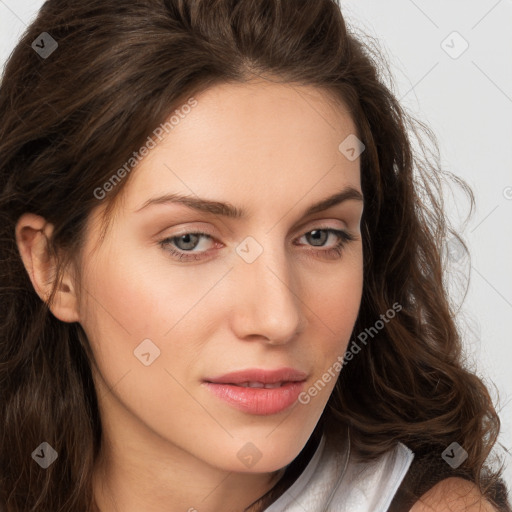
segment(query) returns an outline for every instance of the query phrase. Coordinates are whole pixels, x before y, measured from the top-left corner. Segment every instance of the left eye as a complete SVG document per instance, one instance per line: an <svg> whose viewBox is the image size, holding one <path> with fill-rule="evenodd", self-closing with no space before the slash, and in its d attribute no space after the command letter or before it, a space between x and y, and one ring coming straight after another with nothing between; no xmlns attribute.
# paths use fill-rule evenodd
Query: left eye
<svg viewBox="0 0 512 512"><path fill-rule="evenodd" d="M204 233L186 233L186 234L166 239L164 242L168 241L173 243L177 245L180 250L186 251L190 251L197 247L197 242L202 238L213 238L209 235Z"/></svg>
<svg viewBox="0 0 512 512"><path fill-rule="evenodd" d="M315 242L328 239L329 235L330 235L337 232L336 231L327 229L316 229L305 234L305 235L302 236L307 238L306 239L312 240ZM313 244L313 246L319 247L318 246L323 246L323 243L318 243L318 245ZM336 233L340 233L339 231Z"/></svg>
<svg viewBox="0 0 512 512"><path fill-rule="evenodd" d="M201 259L206 250L202 251L192 251L197 247L200 240L205 238L213 240L212 236L206 233L200 232L191 232L176 236L167 238L159 242L162 247L173 256L181 260L188 260L192 259L196 260ZM318 251L312 251L330 255L333 253L340 255L343 247L346 243L355 239L355 237L344 231L331 228L319 228L304 234L301 238L305 237L314 247L322 247L330 235L334 235L338 240L336 244L330 249Z"/></svg>

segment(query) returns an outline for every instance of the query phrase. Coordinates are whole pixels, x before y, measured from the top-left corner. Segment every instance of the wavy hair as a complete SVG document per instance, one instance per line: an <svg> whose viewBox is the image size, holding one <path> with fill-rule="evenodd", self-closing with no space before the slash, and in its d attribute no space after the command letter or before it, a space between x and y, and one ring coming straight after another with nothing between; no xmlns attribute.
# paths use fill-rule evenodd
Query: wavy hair
<svg viewBox="0 0 512 512"><path fill-rule="evenodd" d="M474 203L472 192L465 183L440 168L438 157L426 157L423 135L437 145L429 128L409 115L401 106L386 81L386 63L370 40L364 41L348 29L336 0L89 0L47 0L7 60L0 87L0 416L2 427L0 447L0 503L9 512L91 512L95 510L91 481L101 442L101 422L90 366L95 362L81 324L60 322L49 309L66 264L79 261L86 222L99 201L94 194L185 98L223 82L245 83L256 75L284 83L315 86L347 104L366 150L361 155L361 180L365 203L362 221L364 264L363 296L354 335L371 326L396 301L403 308L342 371L311 440L324 433L336 441L348 426L353 447L368 461L402 442L415 451L415 460L394 503L403 511L441 478L455 474L476 483L487 498L502 510L510 510L499 472L487 463L501 425L487 388L477 376L464 366L454 309L445 287L443 246L449 236L464 242L444 217L443 186L448 177L456 181ZM49 249L59 262L54 290L46 303L38 297L20 258L14 234L17 220L25 212L36 213L55 226ZM309 441L279 483L254 506L266 506L283 493L304 465L313 446ZM59 453L59 462L40 472L30 455L44 439ZM468 452L467 461L454 472L441 458L441 452L455 440ZM129 175L105 199L104 233L112 217L116 200L129 179ZM52 54L37 53L31 45L45 31L59 44ZM418 135L421 151L413 150L412 134Z"/></svg>

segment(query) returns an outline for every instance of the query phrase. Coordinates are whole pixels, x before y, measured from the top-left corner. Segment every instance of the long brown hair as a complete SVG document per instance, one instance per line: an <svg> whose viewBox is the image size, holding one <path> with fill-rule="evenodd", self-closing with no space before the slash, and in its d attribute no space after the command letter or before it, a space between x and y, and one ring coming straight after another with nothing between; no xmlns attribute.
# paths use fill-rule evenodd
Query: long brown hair
<svg viewBox="0 0 512 512"><path fill-rule="evenodd" d="M404 111L384 80L385 63L376 50L348 30L336 0L87 0L48 0L25 32L6 64L0 90L0 420L2 427L0 450L0 501L8 512L94 511L91 480L101 441L101 425L90 367L93 357L81 324L59 322L35 292L17 250L14 227L23 212L39 214L55 226L49 250L62 259L54 289L67 262L79 260L86 220L100 201L95 194L165 120L188 98L220 82L246 82L256 75L291 84L316 86L348 105L365 149L361 156L361 177L365 203L363 218L364 293L354 335L367 329L396 301L403 308L343 370L315 432L337 439L349 425L353 447L363 458L372 459L401 441L412 449L422 468L434 467L444 449L456 440L469 454L457 474L477 483L489 500L509 511L497 471L484 465L499 433L499 420L485 385L461 364L461 341L445 286L442 247L448 237L458 238L443 215L442 184L451 174L441 170L437 159L413 150L410 134L436 141L429 129ZM303 453L291 464L280 483L258 503L264 507L283 492L307 461ZM41 472L30 455L42 442L47 442L58 452L58 462ZM402 503L410 503L436 481L408 476ZM106 197L105 228L117 197L129 179L127 174ZM465 183L458 184L474 199ZM44 43L34 47L43 32Z"/></svg>

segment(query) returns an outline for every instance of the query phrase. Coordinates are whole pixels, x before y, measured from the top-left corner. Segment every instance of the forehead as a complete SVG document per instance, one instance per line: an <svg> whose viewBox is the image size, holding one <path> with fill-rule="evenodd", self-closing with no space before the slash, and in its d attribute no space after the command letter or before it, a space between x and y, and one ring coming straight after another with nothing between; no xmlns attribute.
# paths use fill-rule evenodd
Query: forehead
<svg viewBox="0 0 512 512"><path fill-rule="evenodd" d="M196 105L180 114L180 106L175 109L173 128L141 162L131 177L136 183L137 195L146 192L146 184L150 187L149 181L167 181L168 175L193 177L213 185L224 178L235 185L242 177L246 181L271 180L277 185L286 183L298 175L305 178L327 171L329 165L337 164L342 169L359 169L358 161L350 163L340 154L339 145L348 136L356 133L356 128L346 106L327 92L314 87L260 81L241 84L221 84L210 88L194 97Z"/></svg>
<svg viewBox="0 0 512 512"><path fill-rule="evenodd" d="M250 137L259 142L271 144L273 140L277 143L281 143L294 136L307 133L317 141L323 138L327 144L333 139L337 141L342 135L356 134L356 128L348 108L341 98L336 97L332 92L309 85L300 85L292 83L282 83L263 80L253 81L245 83L223 83L209 88L195 97L197 104L192 113L185 118L178 128L183 132L189 130L194 132L194 136L208 135L214 139L217 132L221 136L230 134L233 140L238 139L248 143Z"/></svg>

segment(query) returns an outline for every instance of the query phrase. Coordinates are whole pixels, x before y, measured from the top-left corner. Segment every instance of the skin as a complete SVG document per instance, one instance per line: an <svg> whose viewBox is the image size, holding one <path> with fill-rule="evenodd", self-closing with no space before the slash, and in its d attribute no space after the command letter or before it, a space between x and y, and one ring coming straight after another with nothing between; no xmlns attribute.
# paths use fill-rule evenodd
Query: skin
<svg viewBox="0 0 512 512"><path fill-rule="evenodd" d="M475 484L461 478L456 477L452 477L443 480L437 484L426 493L422 497L411 509L409 512L498 512L482 495Z"/></svg>
<svg viewBox="0 0 512 512"><path fill-rule="evenodd" d="M318 380L346 350L360 306L363 280L363 259L360 225L364 202L352 199L305 217L306 208L349 186L361 193L359 157L351 162L337 148L356 128L345 107L316 88L261 81L244 84L220 84L195 97L199 103L131 172L106 239L99 245L100 217L106 199L90 214L79 272L68 269L51 310L56 317L66 322L79 321L88 337L99 369L93 370L104 433L101 455L95 472L94 493L102 512L241 511L272 487L306 443L318 421L336 381L332 379L307 405L298 403L286 411L261 417L240 411L215 397L203 386L202 379L241 369L293 367L308 374L305 390ZM46 256L46 240L51 237L53 226L29 212L19 220L16 231L20 253L36 290L44 300L48 296L54 262ZM193 210L178 204L153 205L136 212L149 199L167 193L179 193L228 203L246 211L245 218L235 219ZM159 348L160 356L146 367L133 352L147 338ZM264 251L249 264L235 250L250 235ZM262 456L250 469L236 455L250 441ZM159 241L200 230L212 236L190 241L160 246ZM347 230L355 239L345 243L340 255L327 253L341 239L324 229ZM178 251L203 255L198 261L183 262L169 253L169 245Z"/></svg>

